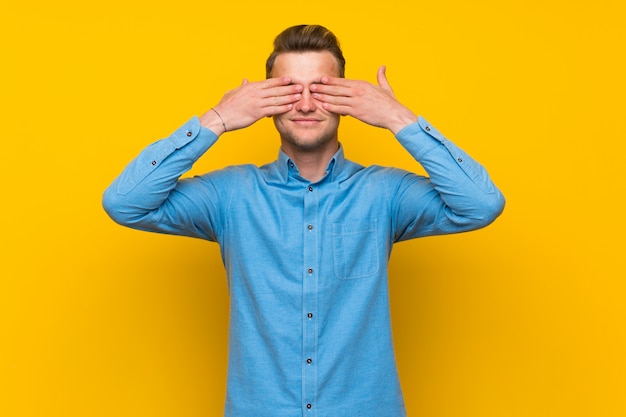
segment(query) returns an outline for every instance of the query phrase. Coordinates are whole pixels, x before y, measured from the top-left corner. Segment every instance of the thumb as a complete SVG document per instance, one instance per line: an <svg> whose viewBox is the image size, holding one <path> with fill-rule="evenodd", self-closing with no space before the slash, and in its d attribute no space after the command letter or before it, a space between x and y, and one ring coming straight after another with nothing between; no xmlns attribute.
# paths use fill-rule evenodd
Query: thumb
<svg viewBox="0 0 626 417"><path fill-rule="evenodd" d="M243 85L249 84L247 83L249 82L247 78L244 78L242 82L242 86Z"/></svg>
<svg viewBox="0 0 626 417"><path fill-rule="evenodd" d="M381 66L378 70L377 75L377 79L379 86L388 91L393 92L393 91L386 77L386 66Z"/></svg>

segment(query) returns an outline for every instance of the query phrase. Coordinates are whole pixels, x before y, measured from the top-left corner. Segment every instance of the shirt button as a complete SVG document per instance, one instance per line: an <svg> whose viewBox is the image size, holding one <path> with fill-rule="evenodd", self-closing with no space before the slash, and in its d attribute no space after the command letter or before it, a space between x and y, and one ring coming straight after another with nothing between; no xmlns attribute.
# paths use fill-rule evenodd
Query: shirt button
<svg viewBox="0 0 626 417"><path fill-rule="evenodd" d="M307 316L310 320L313 316L313 314L309 312L307 315Z"/></svg>
<svg viewBox="0 0 626 417"><path fill-rule="evenodd" d="M314 227L310 224L307 226L308 230L312 230L313 228Z"/></svg>
<svg viewBox="0 0 626 417"><path fill-rule="evenodd" d="M427 131L430 131L431 130L430 127L426 126L428 127L425 127L426 132Z"/></svg>
<svg viewBox="0 0 626 417"><path fill-rule="evenodd" d="M310 358L308 358L306 362L308 363L306 364L311 364L312 363L312 359Z"/></svg>
<svg viewBox="0 0 626 417"><path fill-rule="evenodd" d="M311 409L312 407L313 406L309 403L309 405L308 403L306 407L308 408L306 409Z"/></svg>
<svg viewBox="0 0 626 417"><path fill-rule="evenodd" d="M192 132L191 131L187 131L186 133L187 137L191 137L192 136Z"/></svg>
<svg viewBox="0 0 626 417"><path fill-rule="evenodd" d="M154 159L151 163L152 166L153 164L153 166L157 164L157 163Z"/></svg>
<svg viewBox="0 0 626 417"><path fill-rule="evenodd" d="M310 268L306 271L310 274L314 273L313 272L313 269L311 268Z"/></svg>
<svg viewBox="0 0 626 417"><path fill-rule="evenodd" d="M309 186L308 189L311 193L313 191L313 187L311 186Z"/></svg>
<svg viewBox="0 0 626 417"><path fill-rule="evenodd" d="M463 161L462 158L458 158L458 160L457 158L458 162L462 162Z"/></svg>

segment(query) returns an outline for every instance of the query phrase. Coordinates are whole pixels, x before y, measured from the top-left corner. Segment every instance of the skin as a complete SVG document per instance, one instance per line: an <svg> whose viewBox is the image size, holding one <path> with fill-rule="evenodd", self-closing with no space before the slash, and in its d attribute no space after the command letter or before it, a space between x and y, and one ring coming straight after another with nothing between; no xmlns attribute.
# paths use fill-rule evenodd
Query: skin
<svg viewBox="0 0 626 417"><path fill-rule="evenodd" d="M339 75L339 68L333 56L328 52L286 53L277 56L272 72L272 76L288 76L294 84L302 85L303 89L301 97L288 112L274 116L274 123L280 135L282 150L294 160L302 171L302 163L306 166L319 159L328 161L338 149L338 129L340 116L325 109L322 102L315 98L311 88L316 84L320 84L323 77Z"/></svg>
<svg viewBox="0 0 626 417"><path fill-rule="evenodd" d="M340 78L337 64L332 54L326 51L321 52L283 53L277 57L272 70L272 78L257 82L244 81L240 86L226 93L217 105L200 117L200 123L219 136L225 132L222 120L228 131L247 127L264 117L273 117L276 128L280 135L282 149L297 165L302 176L313 182L321 178L328 163L338 148L338 128L340 115L351 116L365 123L390 130L394 135L407 125L417 121L417 116L397 100L386 78L385 67L380 67L377 74L378 86L365 81Z"/></svg>

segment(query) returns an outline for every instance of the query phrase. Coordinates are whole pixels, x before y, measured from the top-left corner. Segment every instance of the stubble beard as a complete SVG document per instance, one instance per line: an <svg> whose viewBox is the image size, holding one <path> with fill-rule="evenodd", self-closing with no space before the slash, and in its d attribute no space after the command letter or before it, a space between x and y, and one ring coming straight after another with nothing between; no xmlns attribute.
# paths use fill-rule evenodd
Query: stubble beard
<svg viewBox="0 0 626 417"><path fill-rule="evenodd" d="M280 134L281 141L291 147L301 152L314 152L324 148L327 144L337 141L338 129L338 120L335 126L326 126L323 130L316 132L305 129L301 132L295 131L295 129L290 129L283 126L281 127L277 124L276 126Z"/></svg>
<svg viewBox="0 0 626 417"><path fill-rule="evenodd" d="M325 147L330 142L334 141L337 136L336 132L324 132L313 138L306 138L289 132L281 135L282 141L290 144L294 148L302 152L314 152Z"/></svg>

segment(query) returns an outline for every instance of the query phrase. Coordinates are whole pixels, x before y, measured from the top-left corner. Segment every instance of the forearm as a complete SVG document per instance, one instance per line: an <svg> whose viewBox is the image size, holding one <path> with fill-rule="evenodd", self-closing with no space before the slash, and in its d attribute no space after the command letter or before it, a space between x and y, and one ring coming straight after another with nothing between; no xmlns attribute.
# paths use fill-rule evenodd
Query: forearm
<svg viewBox="0 0 626 417"><path fill-rule="evenodd" d="M424 119L420 117L417 123L412 124L399 131L396 137L400 142L424 168L428 174L432 186L439 196L444 209L436 209L439 214L443 212L452 229L458 226L458 230L446 230L446 232L469 230L484 226L490 223L502 212L505 201L503 195L491 180L486 170L465 152L448 140ZM434 217L437 223L443 224L444 220Z"/></svg>
<svg viewBox="0 0 626 417"><path fill-rule="evenodd" d="M152 144L142 151L124 170L105 191L103 197L103 207L112 219L121 224L131 227L136 227L144 219L149 216L157 217L159 210L167 200L172 190L176 187L179 177L190 169L195 161L207 151L217 140L217 135L213 132L202 127L198 118L194 117L170 136Z"/></svg>

